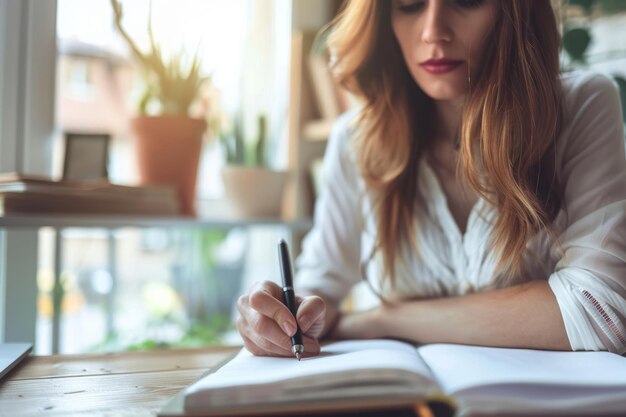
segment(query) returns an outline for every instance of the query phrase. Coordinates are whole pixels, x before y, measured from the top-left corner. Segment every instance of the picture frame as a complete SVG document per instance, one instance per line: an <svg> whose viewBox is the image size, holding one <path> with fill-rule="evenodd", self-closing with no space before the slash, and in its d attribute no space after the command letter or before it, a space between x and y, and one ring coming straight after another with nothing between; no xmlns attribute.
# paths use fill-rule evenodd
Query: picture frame
<svg viewBox="0 0 626 417"><path fill-rule="evenodd" d="M106 133L81 133L67 132L65 135L65 149L63 169L63 180L76 181L108 181L108 165L109 159L108 155L111 137L111 135Z"/></svg>

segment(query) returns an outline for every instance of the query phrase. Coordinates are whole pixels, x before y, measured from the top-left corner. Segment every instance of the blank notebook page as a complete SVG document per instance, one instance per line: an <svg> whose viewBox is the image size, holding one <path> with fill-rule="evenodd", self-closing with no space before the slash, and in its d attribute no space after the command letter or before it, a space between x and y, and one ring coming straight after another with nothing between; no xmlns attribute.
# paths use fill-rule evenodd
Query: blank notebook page
<svg viewBox="0 0 626 417"><path fill-rule="evenodd" d="M260 357L254 356L244 349L231 361L214 373L205 377L193 385L187 390L187 394L198 391L207 389L239 385L245 386L275 382L295 380L306 378L308 385L315 381L315 376L322 376L332 373L348 373L365 369L402 369L432 378L429 369L421 360L415 349L408 345L392 341L375 340L373 341L351 341L332 343L322 349L322 353L319 357L305 358L299 362L294 358ZM329 382L325 377L319 383Z"/></svg>
<svg viewBox="0 0 626 417"><path fill-rule="evenodd" d="M522 384L551 386L623 388L626 393L626 358L607 352L563 352L453 345L426 345L417 350L428 365L444 393L452 394L471 387L495 384Z"/></svg>

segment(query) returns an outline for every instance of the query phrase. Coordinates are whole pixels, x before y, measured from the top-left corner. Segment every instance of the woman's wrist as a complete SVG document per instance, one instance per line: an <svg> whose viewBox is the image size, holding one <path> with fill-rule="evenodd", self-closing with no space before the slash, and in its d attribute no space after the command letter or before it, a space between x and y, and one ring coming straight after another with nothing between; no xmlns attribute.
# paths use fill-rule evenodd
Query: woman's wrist
<svg viewBox="0 0 626 417"><path fill-rule="evenodd" d="M379 308L375 308L369 310L346 313L342 313L339 317L329 336L331 339L371 339L384 337L384 329L380 323L381 318Z"/></svg>
<svg viewBox="0 0 626 417"><path fill-rule="evenodd" d="M407 339L408 332L413 333L413 338L418 328L422 329L424 324L423 319L428 315L428 310L422 307L422 301L412 300L414 301L403 301L390 304L381 304L374 313L373 325L379 332L378 337L382 338L403 339Z"/></svg>

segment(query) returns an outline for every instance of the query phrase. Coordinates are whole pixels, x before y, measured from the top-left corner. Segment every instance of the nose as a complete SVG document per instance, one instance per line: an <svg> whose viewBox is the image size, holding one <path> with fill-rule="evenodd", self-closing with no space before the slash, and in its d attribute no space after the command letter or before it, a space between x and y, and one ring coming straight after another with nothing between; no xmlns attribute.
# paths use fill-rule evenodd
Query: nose
<svg viewBox="0 0 626 417"><path fill-rule="evenodd" d="M449 24L449 20L446 13L444 2L435 0L427 2L429 3L424 14L424 25L422 31L422 41L428 44L434 44L444 42L451 42L453 38L453 31Z"/></svg>

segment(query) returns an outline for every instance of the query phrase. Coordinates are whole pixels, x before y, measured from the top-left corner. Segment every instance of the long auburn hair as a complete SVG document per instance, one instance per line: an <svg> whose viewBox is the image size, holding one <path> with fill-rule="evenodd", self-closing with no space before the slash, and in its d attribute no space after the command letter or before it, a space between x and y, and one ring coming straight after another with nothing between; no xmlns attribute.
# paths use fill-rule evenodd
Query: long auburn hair
<svg viewBox="0 0 626 417"><path fill-rule="evenodd" d="M560 129L561 117L558 49L560 40L556 19L549 0L498 0L501 8L500 18L491 32L483 70L478 80L472 79L464 103L460 132L460 156L457 171L472 189L497 209L490 240L497 259L496 273L515 279L521 273L526 244L538 231L545 229L554 237L550 226L561 206L561 197L555 173L554 144ZM363 101L363 107L358 120L355 141L358 166L368 188L376 193L377 249L382 252L384 276L395 282L395 257L403 243L409 242L419 253L414 237L416 230L415 212L418 195L417 181L418 163L432 136L432 101L415 82L407 68L391 27L391 0L349 0L332 25L328 41L333 71L339 82Z"/></svg>

